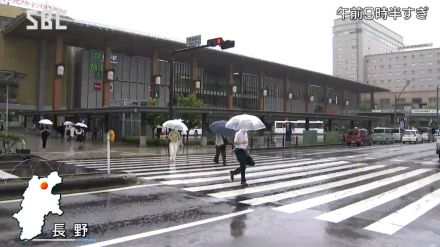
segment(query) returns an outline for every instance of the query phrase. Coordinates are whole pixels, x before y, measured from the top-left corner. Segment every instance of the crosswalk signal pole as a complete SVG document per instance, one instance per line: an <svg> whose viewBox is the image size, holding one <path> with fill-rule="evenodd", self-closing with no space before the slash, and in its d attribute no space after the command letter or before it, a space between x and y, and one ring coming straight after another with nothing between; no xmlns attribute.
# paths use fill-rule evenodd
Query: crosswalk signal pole
<svg viewBox="0 0 440 247"><path fill-rule="evenodd" d="M110 131L108 131L107 134L107 173L110 174Z"/></svg>

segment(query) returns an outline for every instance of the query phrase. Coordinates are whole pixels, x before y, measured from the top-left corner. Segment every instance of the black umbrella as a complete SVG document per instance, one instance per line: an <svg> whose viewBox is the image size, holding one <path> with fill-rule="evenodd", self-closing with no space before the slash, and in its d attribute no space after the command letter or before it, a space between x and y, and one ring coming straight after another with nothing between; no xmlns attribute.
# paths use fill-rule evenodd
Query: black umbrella
<svg viewBox="0 0 440 247"><path fill-rule="evenodd" d="M222 120L218 121L216 121L212 123L209 127L209 128L214 134L218 134L224 136L234 136L236 132L235 130L227 128L225 126L227 122L228 121Z"/></svg>

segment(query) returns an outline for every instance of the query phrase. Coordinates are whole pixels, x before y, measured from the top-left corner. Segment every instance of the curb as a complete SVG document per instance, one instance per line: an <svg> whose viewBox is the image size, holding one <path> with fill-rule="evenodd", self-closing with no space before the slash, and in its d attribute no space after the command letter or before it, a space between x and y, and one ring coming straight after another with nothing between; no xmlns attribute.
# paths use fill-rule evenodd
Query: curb
<svg viewBox="0 0 440 247"><path fill-rule="evenodd" d="M137 184L137 177L133 175L127 174L109 175L103 174L101 175L84 175L77 177L62 177L63 183L57 186L53 190L53 192L64 192L74 190L79 190L94 189L106 187L119 186ZM28 182L20 181L22 182L14 182L16 181L4 184L0 184L0 196L22 196L28 185Z"/></svg>

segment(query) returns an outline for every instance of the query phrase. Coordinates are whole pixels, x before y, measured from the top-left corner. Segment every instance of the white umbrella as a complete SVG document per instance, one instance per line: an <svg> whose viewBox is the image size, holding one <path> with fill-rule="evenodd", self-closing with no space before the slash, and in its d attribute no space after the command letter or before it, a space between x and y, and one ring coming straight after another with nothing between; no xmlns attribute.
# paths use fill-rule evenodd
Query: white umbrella
<svg viewBox="0 0 440 247"><path fill-rule="evenodd" d="M39 121L39 124L49 125L53 125L52 121L47 119L43 119Z"/></svg>
<svg viewBox="0 0 440 247"><path fill-rule="evenodd" d="M76 126L83 128L88 128L88 126L86 124L82 123L76 123Z"/></svg>
<svg viewBox="0 0 440 247"><path fill-rule="evenodd" d="M256 130L265 129L266 127L262 121L257 117L252 115L242 114L243 115L238 115L233 117L226 123L225 127L228 128L235 130L241 130L239 129L250 130Z"/></svg>
<svg viewBox="0 0 440 247"><path fill-rule="evenodd" d="M174 129L186 132L188 130L187 126L183 123L181 119L176 119L172 120L168 120L161 125L167 128Z"/></svg>
<svg viewBox="0 0 440 247"><path fill-rule="evenodd" d="M74 125L74 123L70 121L65 121L64 124L65 126L70 125Z"/></svg>

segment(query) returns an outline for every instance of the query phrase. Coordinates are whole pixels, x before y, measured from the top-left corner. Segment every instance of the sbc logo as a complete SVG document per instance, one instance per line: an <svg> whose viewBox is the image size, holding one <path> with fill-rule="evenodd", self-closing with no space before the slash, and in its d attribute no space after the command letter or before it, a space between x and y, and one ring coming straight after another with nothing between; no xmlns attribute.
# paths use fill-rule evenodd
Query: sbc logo
<svg viewBox="0 0 440 247"><path fill-rule="evenodd" d="M52 13L52 12L45 11L41 11L27 10L26 15L27 15L27 19L32 23L31 25L27 25L26 28L28 30L38 30L39 28L39 24L38 20L35 19L34 16L40 16L40 29L43 30L53 30L53 28L52 17L56 18L55 19L55 28L54 30L67 30L67 26L63 25L60 24L60 16L59 12Z"/></svg>

